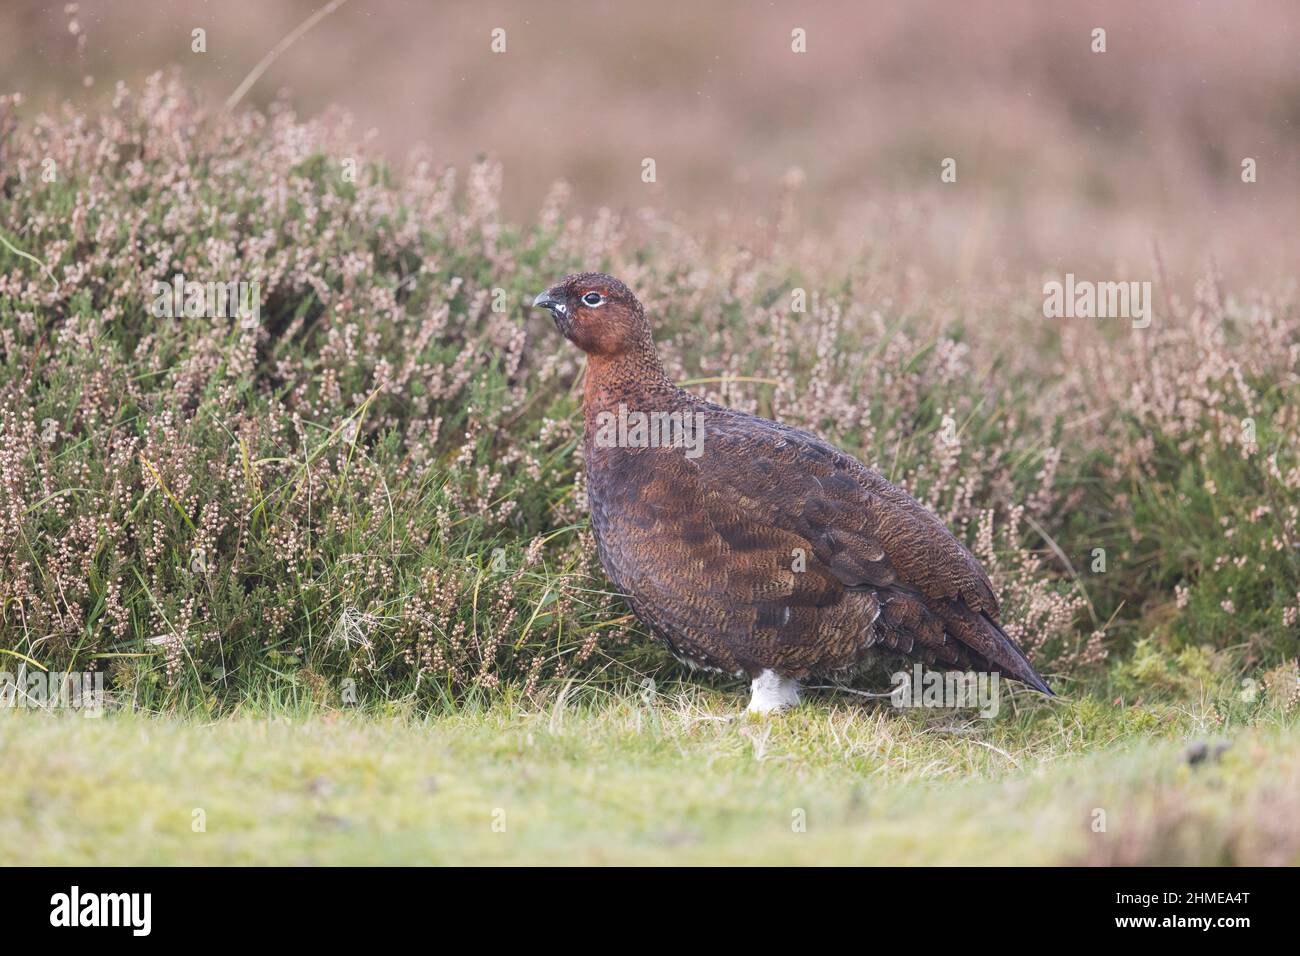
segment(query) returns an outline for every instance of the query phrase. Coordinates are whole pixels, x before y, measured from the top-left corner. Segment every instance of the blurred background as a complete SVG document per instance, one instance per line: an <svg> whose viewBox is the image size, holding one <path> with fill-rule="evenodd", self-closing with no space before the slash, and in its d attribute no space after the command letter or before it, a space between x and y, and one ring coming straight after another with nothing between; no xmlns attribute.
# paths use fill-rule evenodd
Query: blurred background
<svg viewBox="0 0 1300 956"><path fill-rule="evenodd" d="M785 217L850 249L865 242L942 274L976 282L991 271L1104 272L1106 277L1151 278L1155 249L1173 272L1200 273L1210 264L1235 276L1290 275L1300 253L1300 6L1292 2L907 2L535 2L416 3L405 0L348 0L295 41L253 86L243 102L261 107L280 96L305 116L340 105L396 160L423 143L438 163L463 168L480 155L501 162L506 215L529 220L557 179L569 183L572 210L654 208L710 235ZM86 110L108 103L118 80L136 87L152 72L173 66L214 108L322 2L82 0L76 4L7 0L0 11L0 92L22 92L28 115L69 103ZM940 182L943 159L956 159L957 182ZM1257 182L1243 184L1241 163L1256 160ZM656 160L656 183L641 181L645 157ZM206 53L191 52L195 28L206 30ZM1106 52L1093 53L1093 29L1106 30ZM795 28L806 32L806 53L791 51ZM492 52L493 30L504 29L505 53Z"/></svg>

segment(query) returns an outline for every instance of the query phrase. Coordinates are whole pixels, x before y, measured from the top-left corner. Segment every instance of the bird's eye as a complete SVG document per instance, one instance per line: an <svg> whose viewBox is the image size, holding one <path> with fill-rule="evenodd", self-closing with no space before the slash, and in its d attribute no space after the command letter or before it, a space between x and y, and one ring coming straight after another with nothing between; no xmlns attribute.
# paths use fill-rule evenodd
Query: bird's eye
<svg viewBox="0 0 1300 956"><path fill-rule="evenodd" d="M603 304L604 300L603 296L597 292L593 291L586 294L582 297L582 301L586 306L595 307Z"/></svg>

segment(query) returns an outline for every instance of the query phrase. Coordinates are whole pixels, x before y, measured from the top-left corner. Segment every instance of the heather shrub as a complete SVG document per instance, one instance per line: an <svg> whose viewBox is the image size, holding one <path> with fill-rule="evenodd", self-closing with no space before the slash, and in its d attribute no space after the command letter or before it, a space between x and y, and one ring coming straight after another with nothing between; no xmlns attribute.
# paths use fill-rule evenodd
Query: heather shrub
<svg viewBox="0 0 1300 956"><path fill-rule="evenodd" d="M1110 450L1097 460L1094 491L1073 524L1074 534L1110 548L1111 569L1096 578L1100 590L1140 614L1141 630L1176 650L1189 645L1234 649L1245 666L1276 665L1296 657L1300 632L1300 420L1295 401L1300 369L1300 329L1293 285L1279 294L1258 293L1245 299L1225 295L1212 277L1197 285L1192 303L1170 322L1135 334L1121 347L1081 349L1073 387L1087 392L1100 413L1078 438L1085 447Z"/></svg>
<svg viewBox="0 0 1300 956"><path fill-rule="evenodd" d="M1004 598L1008 628L1050 675L1086 679L1133 635L1248 649L1274 666L1294 655L1299 601L1295 384L1298 341L1293 299L1263 297L1206 306L1123 340L1097 327L1053 329L1034 317L1034 292L1007 280L954 295L885 260L872 242L848 256L802 233L791 216L708 242L651 213L567 215L563 184L524 227L501 220L501 169L485 160L460 178L422 154L396 169L371 154L346 115L303 121L284 108L228 115L200 110L174 78L156 75L137 93L120 86L110 111L14 120L14 101L0 102L0 266L0 650L31 667L108 669L117 694L154 706L195 701L221 707L267 685L330 700L410 696L454 700L472 692L533 692L560 681L637 675L666 661L604 582L586 524L578 408L581 359L526 302L564 272L596 268L620 274L647 304L670 375L714 399L813 429L851 450L937 511L984 559ZM199 283L257 283L259 308L246 315L160 315L158 287L179 275ZM1105 573L1088 574L1094 547L1110 549ZM1253 446L1239 440L1242 418L1254 418Z"/></svg>

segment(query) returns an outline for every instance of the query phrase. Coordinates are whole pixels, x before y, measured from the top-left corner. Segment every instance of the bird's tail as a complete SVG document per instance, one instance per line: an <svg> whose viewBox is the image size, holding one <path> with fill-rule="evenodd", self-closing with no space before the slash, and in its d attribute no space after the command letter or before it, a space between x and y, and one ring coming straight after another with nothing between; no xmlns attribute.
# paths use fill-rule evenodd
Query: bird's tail
<svg viewBox="0 0 1300 956"><path fill-rule="evenodd" d="M942 614L946 632L977 654L1003 675L1022 682L1048 696L1057 696L1033 667L1024 653L995 620L983 612L975 613L959 600L950 612Z"/></svg>
<svg viewBox="0 0 1300 956"><path fill-rule="evenodd" d="M951 601L926 603L914 594L897 590L881 602L877 626L873 633L873 643L922 661L929 666L945 669L985 669L1019 681L1049 696L1057 696L1032 666L1023 652L996 621L983 612L975 612L960 598Z"/></svg>

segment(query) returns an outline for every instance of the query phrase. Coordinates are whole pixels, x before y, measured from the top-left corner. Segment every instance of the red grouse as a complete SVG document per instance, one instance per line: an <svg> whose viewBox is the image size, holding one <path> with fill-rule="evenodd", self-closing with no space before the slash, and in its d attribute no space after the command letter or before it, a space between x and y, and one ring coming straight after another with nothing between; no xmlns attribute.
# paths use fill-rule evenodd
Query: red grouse
<svg viewBox="0 0 1300 956"><path fill-rule="evenodd" d="M898 652L938 668L992 671L1053 693L999 624L999 603L980 564L937 517L881 476L809 432L716 405L677 388L663 372L642 305L623 283L605 274L570 275L533 301L551 312L560 332L589 356L584 395L585 461L592 523L603 567L636 614L686 664L752 679L751 710L766 712L799 702L800 680L850 670L878 650Z"/></svg>

